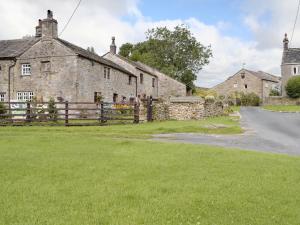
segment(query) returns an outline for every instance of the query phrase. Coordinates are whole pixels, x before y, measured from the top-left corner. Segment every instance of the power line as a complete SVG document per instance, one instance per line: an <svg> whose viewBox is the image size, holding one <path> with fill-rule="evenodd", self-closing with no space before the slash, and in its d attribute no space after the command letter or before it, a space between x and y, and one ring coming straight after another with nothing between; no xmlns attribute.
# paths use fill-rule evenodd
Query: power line
<svg viewBox="0 0 300 225"><path fill-rule="evenodd" d="M79 0L79 1L72 14L68 21L60 33L59 36L61 36L64 31L65 31L72 19L80 5L82 1L83 0Z"/></svg>
<svg viewBox="0 0 300 225"><path fill-rule="evenodd" d="M297 12L294 25L293 29L290 43L292 43L294 35L295 29L297 24L300 8L300 0L299 0Z"/></svg>

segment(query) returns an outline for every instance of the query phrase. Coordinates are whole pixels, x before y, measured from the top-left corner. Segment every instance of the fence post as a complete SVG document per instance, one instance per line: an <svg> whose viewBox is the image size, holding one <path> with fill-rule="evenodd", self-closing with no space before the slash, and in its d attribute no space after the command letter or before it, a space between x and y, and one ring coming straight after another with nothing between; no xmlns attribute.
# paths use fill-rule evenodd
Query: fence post
<svg viewBox="0 0 300 225"><path fill-rule="evenodd" d="M139 122L139 113L140 115L139 107L139 103L136 101L134 105L134 123L138 124Z"/></svg>
<svg viewBox="0 0 300 225"><path fill-rule="evenodd" d="M68 116L69 110L69 104L67 100L65 103L65 126L68 126L69 122L69 114Z"/></svg>
<svg viewBox="0 0 300 225"><path fill-rule="evenodd" d="M31 114L30 116L31 112L30 107L30 102L27 102L26 113L26 122L31 122Z"/></svg>
<svg viewBox="0 0 300 225"><path fill-rule="evenodd" d="M101 108L101 115L100 116L101 120L101 124L103 124L105 122L104 119L104 104L102 101L100 106Z"/></svg>
<svg viewBox="0 0 300 225"><path fill-rule="evenodd" d="M153 122L153 99L152 97L148 97L147 100L147 121L149 122Z"/></svg>

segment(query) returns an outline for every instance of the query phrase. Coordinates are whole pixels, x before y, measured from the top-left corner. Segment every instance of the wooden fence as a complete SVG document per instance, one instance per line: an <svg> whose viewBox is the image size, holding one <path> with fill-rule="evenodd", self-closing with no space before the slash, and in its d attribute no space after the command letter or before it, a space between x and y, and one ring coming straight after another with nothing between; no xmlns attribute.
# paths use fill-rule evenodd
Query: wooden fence
<svg viewBox="0 0 300 225"><path fill-rule="evenodd" d="M5 107L0 108L0 126L15 125L13 126L36 125L73 126L101 126L113 124L139 123L139 104L137 103L132 104L118 103L103 103L105 102L97 103L75 102L53 102L52 104L48 102L41 102L37 103L31 102L5 102L1 105Z"/></svg>

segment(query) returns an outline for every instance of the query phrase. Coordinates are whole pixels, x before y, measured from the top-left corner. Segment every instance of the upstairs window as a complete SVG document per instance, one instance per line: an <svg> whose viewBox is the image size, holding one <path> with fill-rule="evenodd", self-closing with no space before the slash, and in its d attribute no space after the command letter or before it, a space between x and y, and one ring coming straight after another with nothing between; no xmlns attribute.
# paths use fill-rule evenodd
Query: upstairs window
<svg viewBox="0 0 300 225"><path fill-rule="evenodd" d="M142 72L140 75L140 84L143 84L144 82L144 76Z"/></svg>
<svg viewBox="0 0 300 225"><path fill-rule="evenodd" d="M238 84L236 82L234 85L234 88L237 88L238 86Z"/></svg>
<svg viewBox="0 0 300 225"><path fill-rule="evenodd" d="M155 85L155 78L152 78L152 86L154 89Z"/></svg>
<svg viewBox="0 0 300 225"><path fill-rule="evenodd" d="M110 79L110 76L111 68L107 67L104 67L104 78L106 79Z"/></svg>
<svg viewBox="0 0 300 225"><path fill-rule="evenodd" d="M21 72L22 76L30 76L31 74L31 65L29 64L22 64L21 67Z"/></svg>
<svg viewBox="0 0 300 225"><path fill-rule="evenodd" d="M17 100L20 101L26 101L24 102L28 101L32 101L34 94L33 96L33 92L17 92Z"/></svg>
<svg viewBox="0 0 300 225"><path fill-rule="evenodd" d="M292 75L299 75L300 73L299 74L300 70L300 67L296 66L295 65L292 69Z"/></svg>
<svg viewBox="0 0 300 225"><path fill-rule="evenodd" d="M0 102L4 102L5 100L5 93L0 93Z"/></svg>
<svg viewBox="0 0 300 225"><path fill-rule="evenodd" d="M241 78L244 79L245 79L245 75L244 71L241 75Z"/></svg>

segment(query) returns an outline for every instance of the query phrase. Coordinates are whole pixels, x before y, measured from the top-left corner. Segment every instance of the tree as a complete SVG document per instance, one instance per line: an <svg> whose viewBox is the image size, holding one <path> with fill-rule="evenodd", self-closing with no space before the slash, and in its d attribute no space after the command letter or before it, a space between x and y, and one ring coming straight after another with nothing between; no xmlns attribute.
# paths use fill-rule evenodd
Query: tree
<svg viewBox="0 0 300 225"><path fill-rule="evenodd" d="M177 80L182 82L187 85L187 90L190 91L195 89L194 81L197 79L197 75L204 65L207 65L212 54L211 47L202 45L192 34L188 27L184 25L175 26L174 30L170 30L165 27L160 27L148 30L146 34L146 41L135 44L136 45L128 43L121 46L119 54L134 61L140 61L159 70Z"/></svg>
<svg viewBox="0 0 300 225"><path fill-rule="evenodd" d="M286 88L287 95L292 98L300 98L300 76L297 76L290 78L288 81Z"/></svg>

